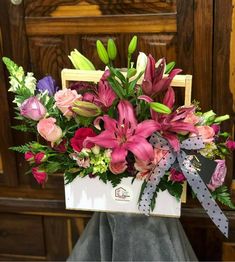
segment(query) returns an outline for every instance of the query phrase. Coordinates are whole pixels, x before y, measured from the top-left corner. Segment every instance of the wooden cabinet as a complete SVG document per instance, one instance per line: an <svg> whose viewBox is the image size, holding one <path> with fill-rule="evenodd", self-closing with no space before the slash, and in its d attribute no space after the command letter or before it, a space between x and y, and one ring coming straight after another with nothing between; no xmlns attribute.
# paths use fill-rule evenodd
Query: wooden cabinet
<svg viewBox="0 0 235 262"><path fill-rule="evenodd" d="M232 10L232 0L136 0L132 1L124 0L118 1L86 0L25 0L19 5L14 5L8 0L0 0L0 55L9 56L26 70L34 72L37 79L47 74L52 75L60 85L60 74L62 67L72 68L67 56L74 47L78 49L94 62L97 68L103 69L95 50L95 44L97 37L105 42L110 37L114 38L121 52L118 56L116 66L125 67L127 62L125 53L130 39L135 33L139 37L138 49L143 52L150 53L156 58L165 57L168 61L175 60L184 73L193 74L193 98L199 100L203 110L214 109L220 114L228 113L233 117L226 127L232 131L234 123L234 82L231 82L232 73L231 68L232 58L230 54L232 47L231 42ZM7 93L8 86L7 73L2 63L0 63L0 152L1 156L0 175L0 238L0 257L3 261L7 259L36 260L61 260L66 258L91 215L90 213L64 211L64 202L63 178L59 176L50 177L49 182L45 188L40 188L30 175L25 175L27 165L22 157L8 150L9 146L21 144L29 138L11 129L10 126L15 124L11 94ZM215 228L197 203L190 201L183 208L182 222L189 238L197 254L201 260L220 260L222 256L222 244L225 240ZM234 211L226 210L231 222L231 242L235 241L234 228ZM231 185L234 171L231 160L226 184ZM21 242L17 247L13 244L17 242ZM21 225L25 228L26 232L22 230ZM208 241L203 241L206 235ZM29 242L29 249L25 248Z"/></svg>

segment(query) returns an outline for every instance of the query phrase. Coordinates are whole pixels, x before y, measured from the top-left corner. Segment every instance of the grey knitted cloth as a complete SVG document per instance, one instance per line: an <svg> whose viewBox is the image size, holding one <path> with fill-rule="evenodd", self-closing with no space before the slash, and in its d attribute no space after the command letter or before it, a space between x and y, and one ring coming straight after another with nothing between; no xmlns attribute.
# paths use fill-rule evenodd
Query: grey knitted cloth
<svg viewBox="0 0 235 262"><path fill-rule="evenodd" d="M94 213L82 235L76 244L70 256L67 261L198 261L191 246L186 236L179 219L173 218L149 217L142 215L121 214L107 213Z"/></svg>

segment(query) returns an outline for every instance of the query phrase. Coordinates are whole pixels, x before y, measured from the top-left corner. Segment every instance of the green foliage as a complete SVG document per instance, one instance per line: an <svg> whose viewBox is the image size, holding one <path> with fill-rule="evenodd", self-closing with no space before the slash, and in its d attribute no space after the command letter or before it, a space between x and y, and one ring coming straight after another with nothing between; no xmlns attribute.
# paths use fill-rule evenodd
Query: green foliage
<svg viewBox="0 0 235 262"><path fill-rule="evenodd" d="M161 179L159 183L159 187L162 191L167 190L168 190L168 192L178 200L180 200L182 193L183 189L183 185L179 183L168 180L168 175L164 175Z"/></svg>
<svg viewBox="0 0 235 262"><path fill-rule="evenodd" d="M24 132L36 132L36 129L23 124L21 125L12 126L13 129Z"/></svg>
<svg viewBox="0 0 235 262"><path fill-rule="evenodd" d="M91 125L93 122L94 118L92 117L77 116L76 119L79 124L79 126L87 127ZM77 126L78 128L78 125Z"/></svg>
<svg viewBox="0 0 235 262"><path fill-rule="evenodd" d="M65 183L66 185L72 182L79 174L78 172L65 171L64 175L65 181Z"/></svg>
<svg viewBox="0 0 235 262"><path fill-rule="evenodd" d="M233 204L229 193L228 190L227 186L223 185L219 187L216 190L211 193L214 199L219 201L220 202L224 205L227 206L232 209L235 209L235 205Z"/></svg>
<svg viewBox="0 0 235 262"><path fill-rule="evenodd" d="M98 174L97 174L101 180L105 183L109 182L108 181L113 185L111 186L115 187L119 184L121 183L122 178L130 176L129 175L128 173L124 173L117 175L114 174L108 170L106 173Z"/></svg>
<svg viewBox="0 0 235 262"><path fill-rule="evenodd" d="M37 142L31 142L24 145L11 147L8 149L10 149L17 152L21 153L25 153L32 150L32 145Z"/></svg>

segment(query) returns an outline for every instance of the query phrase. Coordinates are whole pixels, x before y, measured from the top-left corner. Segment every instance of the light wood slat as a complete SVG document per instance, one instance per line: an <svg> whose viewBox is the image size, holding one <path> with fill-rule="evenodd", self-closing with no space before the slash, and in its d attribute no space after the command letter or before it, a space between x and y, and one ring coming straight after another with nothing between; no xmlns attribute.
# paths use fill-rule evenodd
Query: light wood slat
<svg viewBox="0 0 235 262"><path fill-rule="evenodd" d="M98 70L94 71L92 70L87 71L83 70L69 69L63 69L61 73L62 84L62 88L67 88L69 83L69 81L83 81L98 82L103 74L104 72L105 71ZM171 86L176 87L185 87L185 105L188 105L187 106L191 104L192 82L192 76L190 75L176 75L171 83ZM138 82L139 84L143 81L143 77L142 76ZM123 73L124 76L127 73Z"/></svg>
<svg viewBox="0 0 235 262"><path fill-rule="evenodd" d="M162 15L154 14L147 15L123 15L95 17L84 17L62 18L64 17L56 18L26 18L26 31L29 36L44 35L55 35L74 34L91 34L114 33L157 33L164 32L168 33L173 32L177 32L176 21L176 14L170 15L166 14Z"/></svg>

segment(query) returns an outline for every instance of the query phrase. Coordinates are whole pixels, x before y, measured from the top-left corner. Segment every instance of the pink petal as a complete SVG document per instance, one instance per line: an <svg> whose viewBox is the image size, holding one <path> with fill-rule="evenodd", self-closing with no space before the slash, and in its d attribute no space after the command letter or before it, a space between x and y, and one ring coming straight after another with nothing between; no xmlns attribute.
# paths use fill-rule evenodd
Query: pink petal
<svg viewBox="0 0 235 262"><path fill-rule="evenodd" d="M155 101L150 97L146 95L142 95L138 97L138 99L143 100L148 103Z"/></svg>
<svg viewBox="0 0 235 262"><path fill-rule="evenodd" d="M118 146L118 143L116 138L113 132L111 132L107 130L105 130L100 134L94 137L87 137L84 141L83 145L85 146L90 142L105 148L114 148Z"/></svg>
<svg viewBox="0 0 235 262"><path fill-rule="evenodd" d="M155 70L154 81L158 82L159 81L162 79L165 69L166 64L165 59L166 58L162 58L160 63L159 64L157 63L158 65Z"/></svg>
<svg viewBox="0 0 235 262"><path fill-rule="evenodd" d="M146 138L153 134L153 132L154 132L160 129L160 124L153 120L146 120L138 124L136 129L135 131L135 135L140 136L144 138Z"/></svg>
<svg viewBox="0 0 235 262"><path fill-rule="evenodd" d="M95 127L99 130L101 130L100 125L100 121L103 120L104 122L104 128L107 130L114 131L116 128L117 122L116 120L111 118L107 115L105 115L103 116L97 117L94 121L93 123Z"/></svg>
<svg viewBox="0 0 235 262"><path fill-rule="evenodd" d="M198 131L195 126L189 123L181 122L171 122L170 125L171 125L170 130L173 132L180 132L185 131L194 133L198 134Z"/></svg>
<svg viewBox="0 0 235 262"><path fill-rule="evenodd" d="M166 90L170 85L172 81L175 76L176 75L182 71L181 69L176 69L172 70L168 77L163 78L159 81L156 81L154 78L153 85L153 95L159 92Z"/></svg>
<svg viewBox="0 0 235 262"><path fill-rule="evenodd" d="M156 63L154 58L153 58L151 54L149 54L148 58L145 72L144 77L145 80L150 80L151 82L154 76L155 70L155 63Z"/></svg>
<svg viewBox="0 0 235 262"><path fill-rule="evenodd" d="M195 106L189 106L191 107L182 106L184 107L179 107L175 112L173 118L171 119L172 121L183 120L188 116L188 114L195 112Z"/></svg>
<svg viewBox="0 0 235 262"><path fill-rule="evenodd" d="M168 77L172 79L178 74L182 72L182 69L175 69L171 71Z"/></svg>
<svg viewBox="0 0 235 262"><path fill-rule="evenodd" d="M152 145L149 143L148 143L146 139L140 136L133 136L128 140L126 144L126 148L130 151L139 159L145 161L152 160L154 155L154 153Z"/></svg>
<svg viewBox="0 0 235 262"><path fill-rule="evenodd" d="M126 157L128 152L127 151L124 147L117 147L113 149L111 156L111 162L114 163L120 163L125 162Z"/></svg>
<svg viewBox="0 0 235 262"><path fill-rule="evenodd" d="M118 105L119 119L119 123L120 125L123 124L128 121L134 128L137 124L137 121L134 114L134 110L132 105L129 101L125 100L121 100Z"/></svg>
<svg viewBox="0 0 235 262"><path fill-rule="evenodd" d="M141 85L144 94L148 95L152 95L153 91L153 86L151 81L150 80L146 80L144 79L142 83L142 87Z"/></svg>
<svg viewBox="0 0 235 262"><path fill-rule="evenodd" d="M174 150L174 151L178 152L180 149L180 143L178 138L177 135L172 134L168 133L165 133L164 132L163 137L167 139L169 143L172 147Z"/></svg>
<svg viewBox="0 0 235 262"><path fill-rule="evenodd" d="M171 110L175 102L175 93L172 87L169 87L167 91L163 100L163 104L167 106L168 106Z"/></svg>

